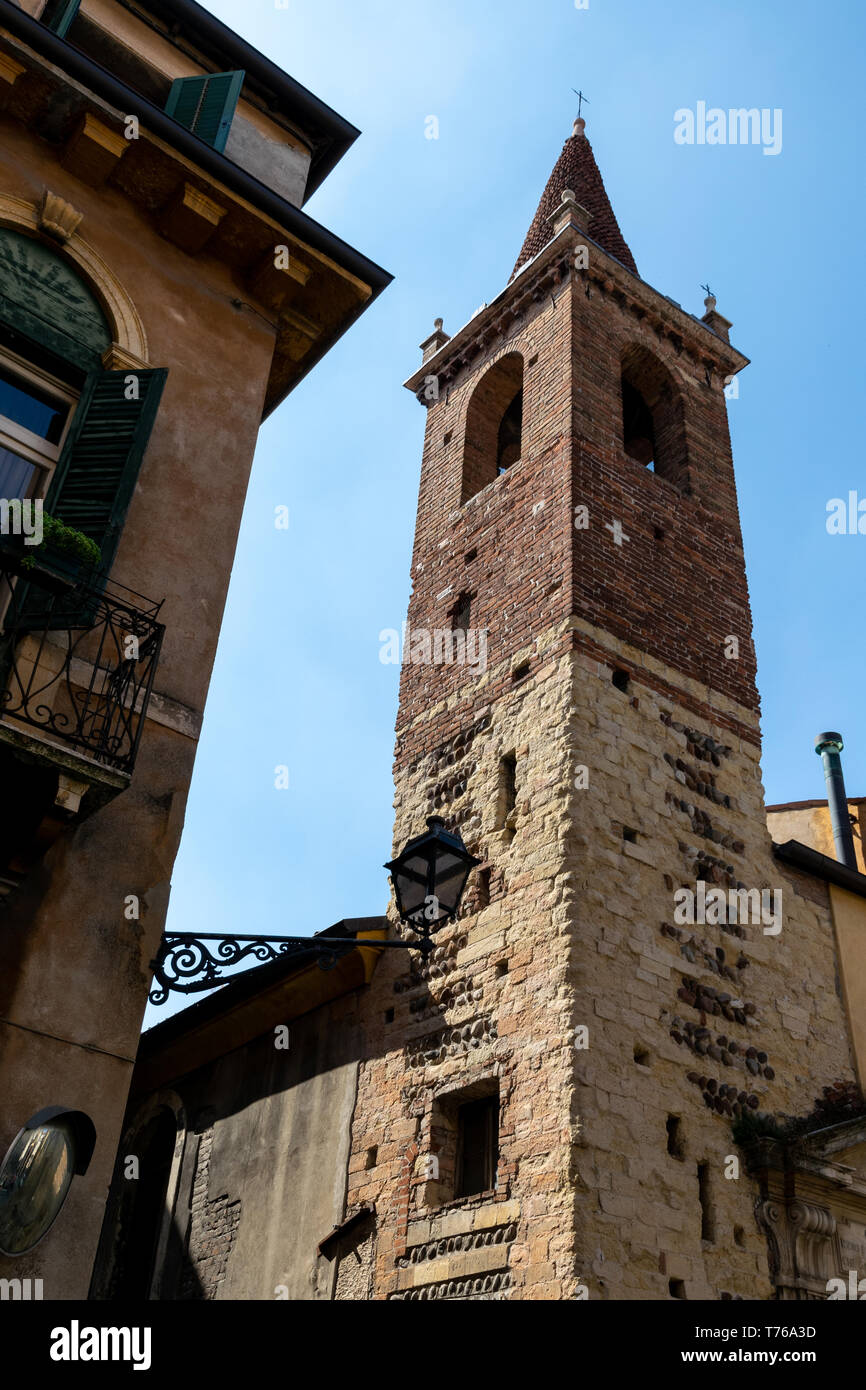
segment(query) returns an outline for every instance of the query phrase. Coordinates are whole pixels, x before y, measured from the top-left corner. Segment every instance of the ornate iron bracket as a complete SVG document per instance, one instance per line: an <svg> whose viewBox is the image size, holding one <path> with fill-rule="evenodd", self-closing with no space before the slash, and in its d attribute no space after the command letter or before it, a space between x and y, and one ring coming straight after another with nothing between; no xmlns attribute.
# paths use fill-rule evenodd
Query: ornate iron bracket
<svg viewBox="0 0 866 1390"><path fill-rule="evenodd" d="M314 952L318 958L317 963L322 970L333 969L340 957L359 944L374 948L416 949L426 958L435 947L425 923L417 929L419 938L414 940L322 937L294 937L172 933L162 938L157 956L150 964L155 975L148 1001L157 1006L165 1004L171 992L190 993L214 989L227 981L221 972L250 956L262 964L286 956Z"/></svg>

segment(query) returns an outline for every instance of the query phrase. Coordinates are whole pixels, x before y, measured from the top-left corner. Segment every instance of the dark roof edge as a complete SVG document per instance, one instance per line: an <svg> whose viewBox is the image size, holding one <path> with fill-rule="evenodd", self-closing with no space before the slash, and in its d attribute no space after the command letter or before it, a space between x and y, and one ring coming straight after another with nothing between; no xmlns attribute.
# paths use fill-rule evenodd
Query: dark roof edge
<svg viewBox="0 0 866 1390"><path fill-rule="evenodd" d="M366 308L391 281L393 276L315 221L294 205L283 199L233 162L194 135L159 108L115 78L111 74L7 0L0 0L0 23L41 55L121 111L134 110L145 124L169 144L176 147L208 174L354 276L372 287L372 298L361 307Z"/></svg>
<svg viewBox="0 0 866 1390"><path fill-rule="evenodd" d="M807 873L866 898L866 876L827 856L795 840L790 840L782 844L773 843L773 853L779 859Z"/></svg>
<svg viewBox="0 0 866 1390"><path fill-rule="evenodd" d="M187 1032L214 1021L220 1015L230 1011L250 997L314 963L319 958L313 948L290 953L227 978L225 983L165 1020L152 1026L142 1034L136 1060L155 1053ZM376 916L343 920L311 936L311 942L317 938L342 937L365 931L387 930L388 918ZM351 953L356 947L346 946L339 955ZM276 935L268 940L278 941L280 936Z"/></svg>
<svg viewBox="0 0 866 1390"><path fill-rule="evenodd" d="M809 809L829 806L826 798L820 799L815 799L772 804L764 807L767 813L789 810ZM848 805L856 805L866 803L866 797L847 796Z"/></svg>
<svg viewBox="0 0 866 1390"><path fill-rule="evenodd" d="M166 18L185 27L192 42L202 52L224 56L237 68L243 68L254 83L272 92L287 109L283 112L302 123L307 122L320 129L323 136L319 151L314 154L304 200L311 196L359 136L359 129L339 114L194 0L138 0L141 8L161 18Z"/></svg>

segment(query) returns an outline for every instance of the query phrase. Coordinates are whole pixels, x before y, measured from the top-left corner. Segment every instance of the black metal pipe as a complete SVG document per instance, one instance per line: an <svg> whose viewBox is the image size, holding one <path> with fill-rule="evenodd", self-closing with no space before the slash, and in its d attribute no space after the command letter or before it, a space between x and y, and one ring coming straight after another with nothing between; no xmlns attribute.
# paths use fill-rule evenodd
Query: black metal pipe
<svg viewBox="0 0 866 1390"><path fill-rule="evenodd" d="M822 757L828 799L828 803L837 859L851 869L857 871L857 862L840 757L843 746L842 736L836 732L824 732L815 739L815 750Z"/></svg>

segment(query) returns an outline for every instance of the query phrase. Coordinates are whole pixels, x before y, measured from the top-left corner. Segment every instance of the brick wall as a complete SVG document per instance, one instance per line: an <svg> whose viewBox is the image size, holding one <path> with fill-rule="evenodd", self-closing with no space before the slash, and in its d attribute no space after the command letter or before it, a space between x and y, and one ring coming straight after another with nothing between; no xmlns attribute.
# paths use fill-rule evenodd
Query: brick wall
<svg viewBox="0 0 866 1390"><path fill-rule="evenodd" d="M183 1300L213 1299L217 1297L218 1287L225 1277L241 1214L241 1202L225 1193L209 1194L210 1159L215 1130L212 1125L199 1135L190 1209L188 1248L185 1255L178 1297Z"/></svg>
<svg viewBox="0 0 866 1390"><path fill-rule="evenodd" d="M472 593L472 625L488 628L488 667L482 674L457 665L404 664L395 759L396 849L437 809L485 862L485 882L471 885L463 918L443 933L430 961L384 959L363 1005L365 1048L354 1118L346 1211L365 1201L377 1208L370 1288L375 1298L769 1297L766 1236L757 1223L753 1182L724 1176L735 1146L731 1127L743 1114L808 1113L824 1087L853 1079L847 1020L839 993L830 906L820 885L803 895L773 859L764 818L751 624L722 384L737 355L704 327L595 250L588 272L571 270L575 233L568 232L426 366L441 388L428 410L413 565L409 629L445 627L458 594ZM516 352L524 359L522 462L469 497L463 451L466 416L485 371ZM500 1094L499 1169L493 1191L450 1203L430 1159L450 1161L437 1115L495 1080ZM624 358L634 371L649 353L661 362L659 380L672 385L661 428L682 432L673 478L649 472L623 452L620 375ZM784 930L676 925L673 893L700 878L717 886L784 887ZM515 805L503 822L503 758L514 755ZM589 527L574 525L579 506L588 508ZM738 656L725 656L728 637L739 638ZM483 464L471 454L473 487Z"/></svg>

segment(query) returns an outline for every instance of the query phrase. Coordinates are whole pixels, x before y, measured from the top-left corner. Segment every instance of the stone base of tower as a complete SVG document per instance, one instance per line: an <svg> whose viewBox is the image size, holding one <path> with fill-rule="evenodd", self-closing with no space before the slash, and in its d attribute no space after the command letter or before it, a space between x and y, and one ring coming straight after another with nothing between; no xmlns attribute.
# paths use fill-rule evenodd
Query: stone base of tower
<svg viewBox="0 0 866 1390"><path fill-rule="evenodd" d="M824 1089L856 1081L826 885L788 870L773 855L763 811L757 724L752 713L577 618L544 634L537 647L546 657L532 676L486 706L484 688L502 689L495 669L456 702L466 713L449 743L413 759L397 782L397 843L436 809L488 858L467 913L444 934L428 966L389 958L380 964L362 1008L366 1038L353 1125L346 1210L376 1209L338 1253L337 1298L766 1299L775 1296L761 1179L741 1146L773 1131L773 1117L819 1115ZM459 1188L459 1118L464 1106L495 1095L498 1114L497 1165L487 1191ZM681 889L766 891L778 919L684 923Z"/></svg>

